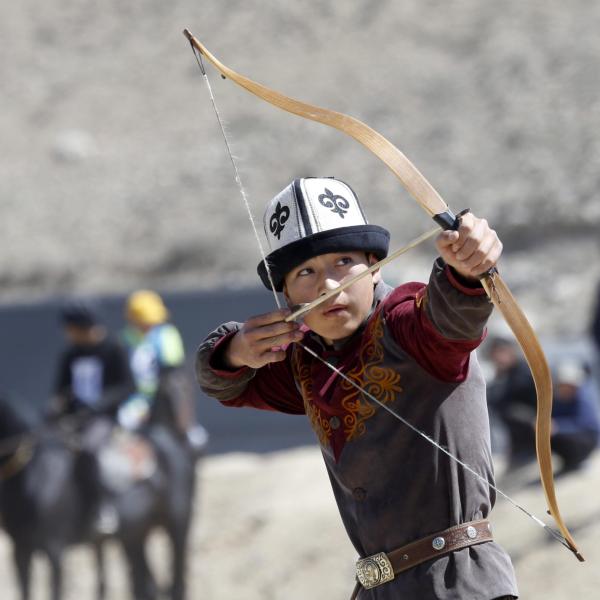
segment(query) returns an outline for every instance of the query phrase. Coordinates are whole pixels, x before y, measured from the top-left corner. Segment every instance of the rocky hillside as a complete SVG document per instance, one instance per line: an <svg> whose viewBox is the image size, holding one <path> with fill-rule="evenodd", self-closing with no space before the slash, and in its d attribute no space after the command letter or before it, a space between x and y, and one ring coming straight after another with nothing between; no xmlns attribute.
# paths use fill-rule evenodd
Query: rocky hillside
<svg viewBox="0 0 600 600"><path fill-rule="evenodd" d="M118 293L142 285L166 289L256 286L255 268L259 254L201 74L181 30L187 26L227 65L289 95L352 114L386 135L414 161L453 208L470 207L494 223L506 245L503 273L542 333L578 333L585 329L596 283L600 277L599 253L600 121L600 5L584 0L546 0L491 2L417 0L331 3L314 0L281 3L253 0L159 2L68 0L46 3L23 0L4 6L0 34L3 39L0 186L0 302L22 301L68 291ZM299 174L333 174L350 182L363 199L372 222L383 222L391 229L395 248L431 226L424 214L378 160L343 134L270 108L208 70L255 216L260 220L264 202ZM388 268L388 279L424 278L433 255L431 244Z"/></svg>

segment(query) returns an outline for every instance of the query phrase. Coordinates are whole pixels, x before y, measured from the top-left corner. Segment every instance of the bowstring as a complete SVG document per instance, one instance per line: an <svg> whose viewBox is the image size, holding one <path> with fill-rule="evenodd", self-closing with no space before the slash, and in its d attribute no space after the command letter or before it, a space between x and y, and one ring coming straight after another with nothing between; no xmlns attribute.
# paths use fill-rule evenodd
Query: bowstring
<svg viewBox="0 0 600 600"><path fill-rule="evenodd" d="M386 411L415 433L424 439L482 482L539 525L556 540L567 548L572 551L564 536L532 513L465 462L460 459L424 432L420 430L365 389L344 373L301 342L297 341L296 344L358 390L365 397ZM282 303L276 291L270 266L267 257L246 192L242 182L236 160L231 149L231 145L218 109L211 85L203 63L201 54L190 41L190 45L199 67L208 90L212 106L216 116L234 172L236 182L240 191L254 234L261 256L266 268L267 275L278 310L282 308Z"/></svg>
<svg viewBox="0 0 600 600"><path fill-rule="evenodd" d="M267 271L268 279L271 285L277 307L282 308L281 302L276 292L271 270L267 260L266 253L262 244L245 188L242 182L236 159L233 154L229 140L219 111L217 106L210 82L203 63L201 54L190 41L191 47L208 89L213 109L217 118L227 151L229 157L234 170L235 180L241 193L248 217L252 227L259 250Z"/></svg>

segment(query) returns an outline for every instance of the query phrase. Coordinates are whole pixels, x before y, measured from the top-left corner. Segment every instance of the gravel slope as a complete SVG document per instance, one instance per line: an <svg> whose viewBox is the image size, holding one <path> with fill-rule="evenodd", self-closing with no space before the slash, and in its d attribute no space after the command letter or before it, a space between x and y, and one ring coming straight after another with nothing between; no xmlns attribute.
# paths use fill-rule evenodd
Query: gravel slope
<svg viewBox="0 0 600 600"><path fill-rule="evenodd" d="M259 257L205 86L181 29L189 26L225 63L287 94L358 116L398 144L456 209L468 206L490 219L505 241L504 273L541 332L583 332L600 272L598 261L600 85L598 73L600 5L583 0L486 3L470 0L447 3L419 0L330 3L308 0L285 4L260 0L161 3L76 0L42 4L24 0L4 6L0 27L4 58L0 63L2 86L0 186L0 302L22 301L67 291L122 292L143 285L164 289L256 286L255 266ZM351 182L367 206L371 221L389 225L396 247L429 227L427 219L378 160L341 134L272 109L209 72L255 214L260 218L264 202L298 174L334 174ZM425 277L434 252L430 245L386 270L391 281Z"/></svg>

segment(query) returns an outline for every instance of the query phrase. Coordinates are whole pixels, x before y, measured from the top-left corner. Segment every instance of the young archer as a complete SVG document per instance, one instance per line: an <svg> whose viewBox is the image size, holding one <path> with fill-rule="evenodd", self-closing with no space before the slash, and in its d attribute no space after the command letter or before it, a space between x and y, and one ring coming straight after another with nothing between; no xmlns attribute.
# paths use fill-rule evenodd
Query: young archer
<svg viewBox="0 0 600 600"><path fill-rule="evenodd" d="M492 305L476 277L494 267L503 251L501 242L486 221L468 213L462 217L459 230L441 232L435 242L440 256L434 263L428 284L411 282L392 289L375 270L304 315L304 326L284 320L291 312L288 308L249 318L245 323L227 322L208 335L197 353L197 375L202 389L228 407L247 406L307 416L317 436L344 526L361 559L357 564L357 586L353 596L361 600L506 599L518 596L513 568L506 552L495 542L487 519L495 501L494 483L484 382L474 351L483 340ZM268 204L263 222L272 253L257 268L265 286L283 292L289 307L308 303L365 270L388 253L389 234L384 228L368 224L355 193L344 183L332 178L297 178ZM418 433L423 433L477 472L479 478L467 472ZM371 395L411 424L409 428L367 397Z"/></svg>

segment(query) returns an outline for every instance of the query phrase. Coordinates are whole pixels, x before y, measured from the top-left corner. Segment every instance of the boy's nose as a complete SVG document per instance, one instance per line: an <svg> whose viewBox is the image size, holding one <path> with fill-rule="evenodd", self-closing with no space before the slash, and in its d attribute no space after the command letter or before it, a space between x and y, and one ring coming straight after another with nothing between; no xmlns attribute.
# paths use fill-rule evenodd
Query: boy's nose
<svg viewBox="0 0 600 600"><path fill-rule="evenodd" d="M323 295L328 292L335 289L340 286L340 282L335 279L336 278L330 277L325 277L322 282L320 291L318 295Z"/></svg>

